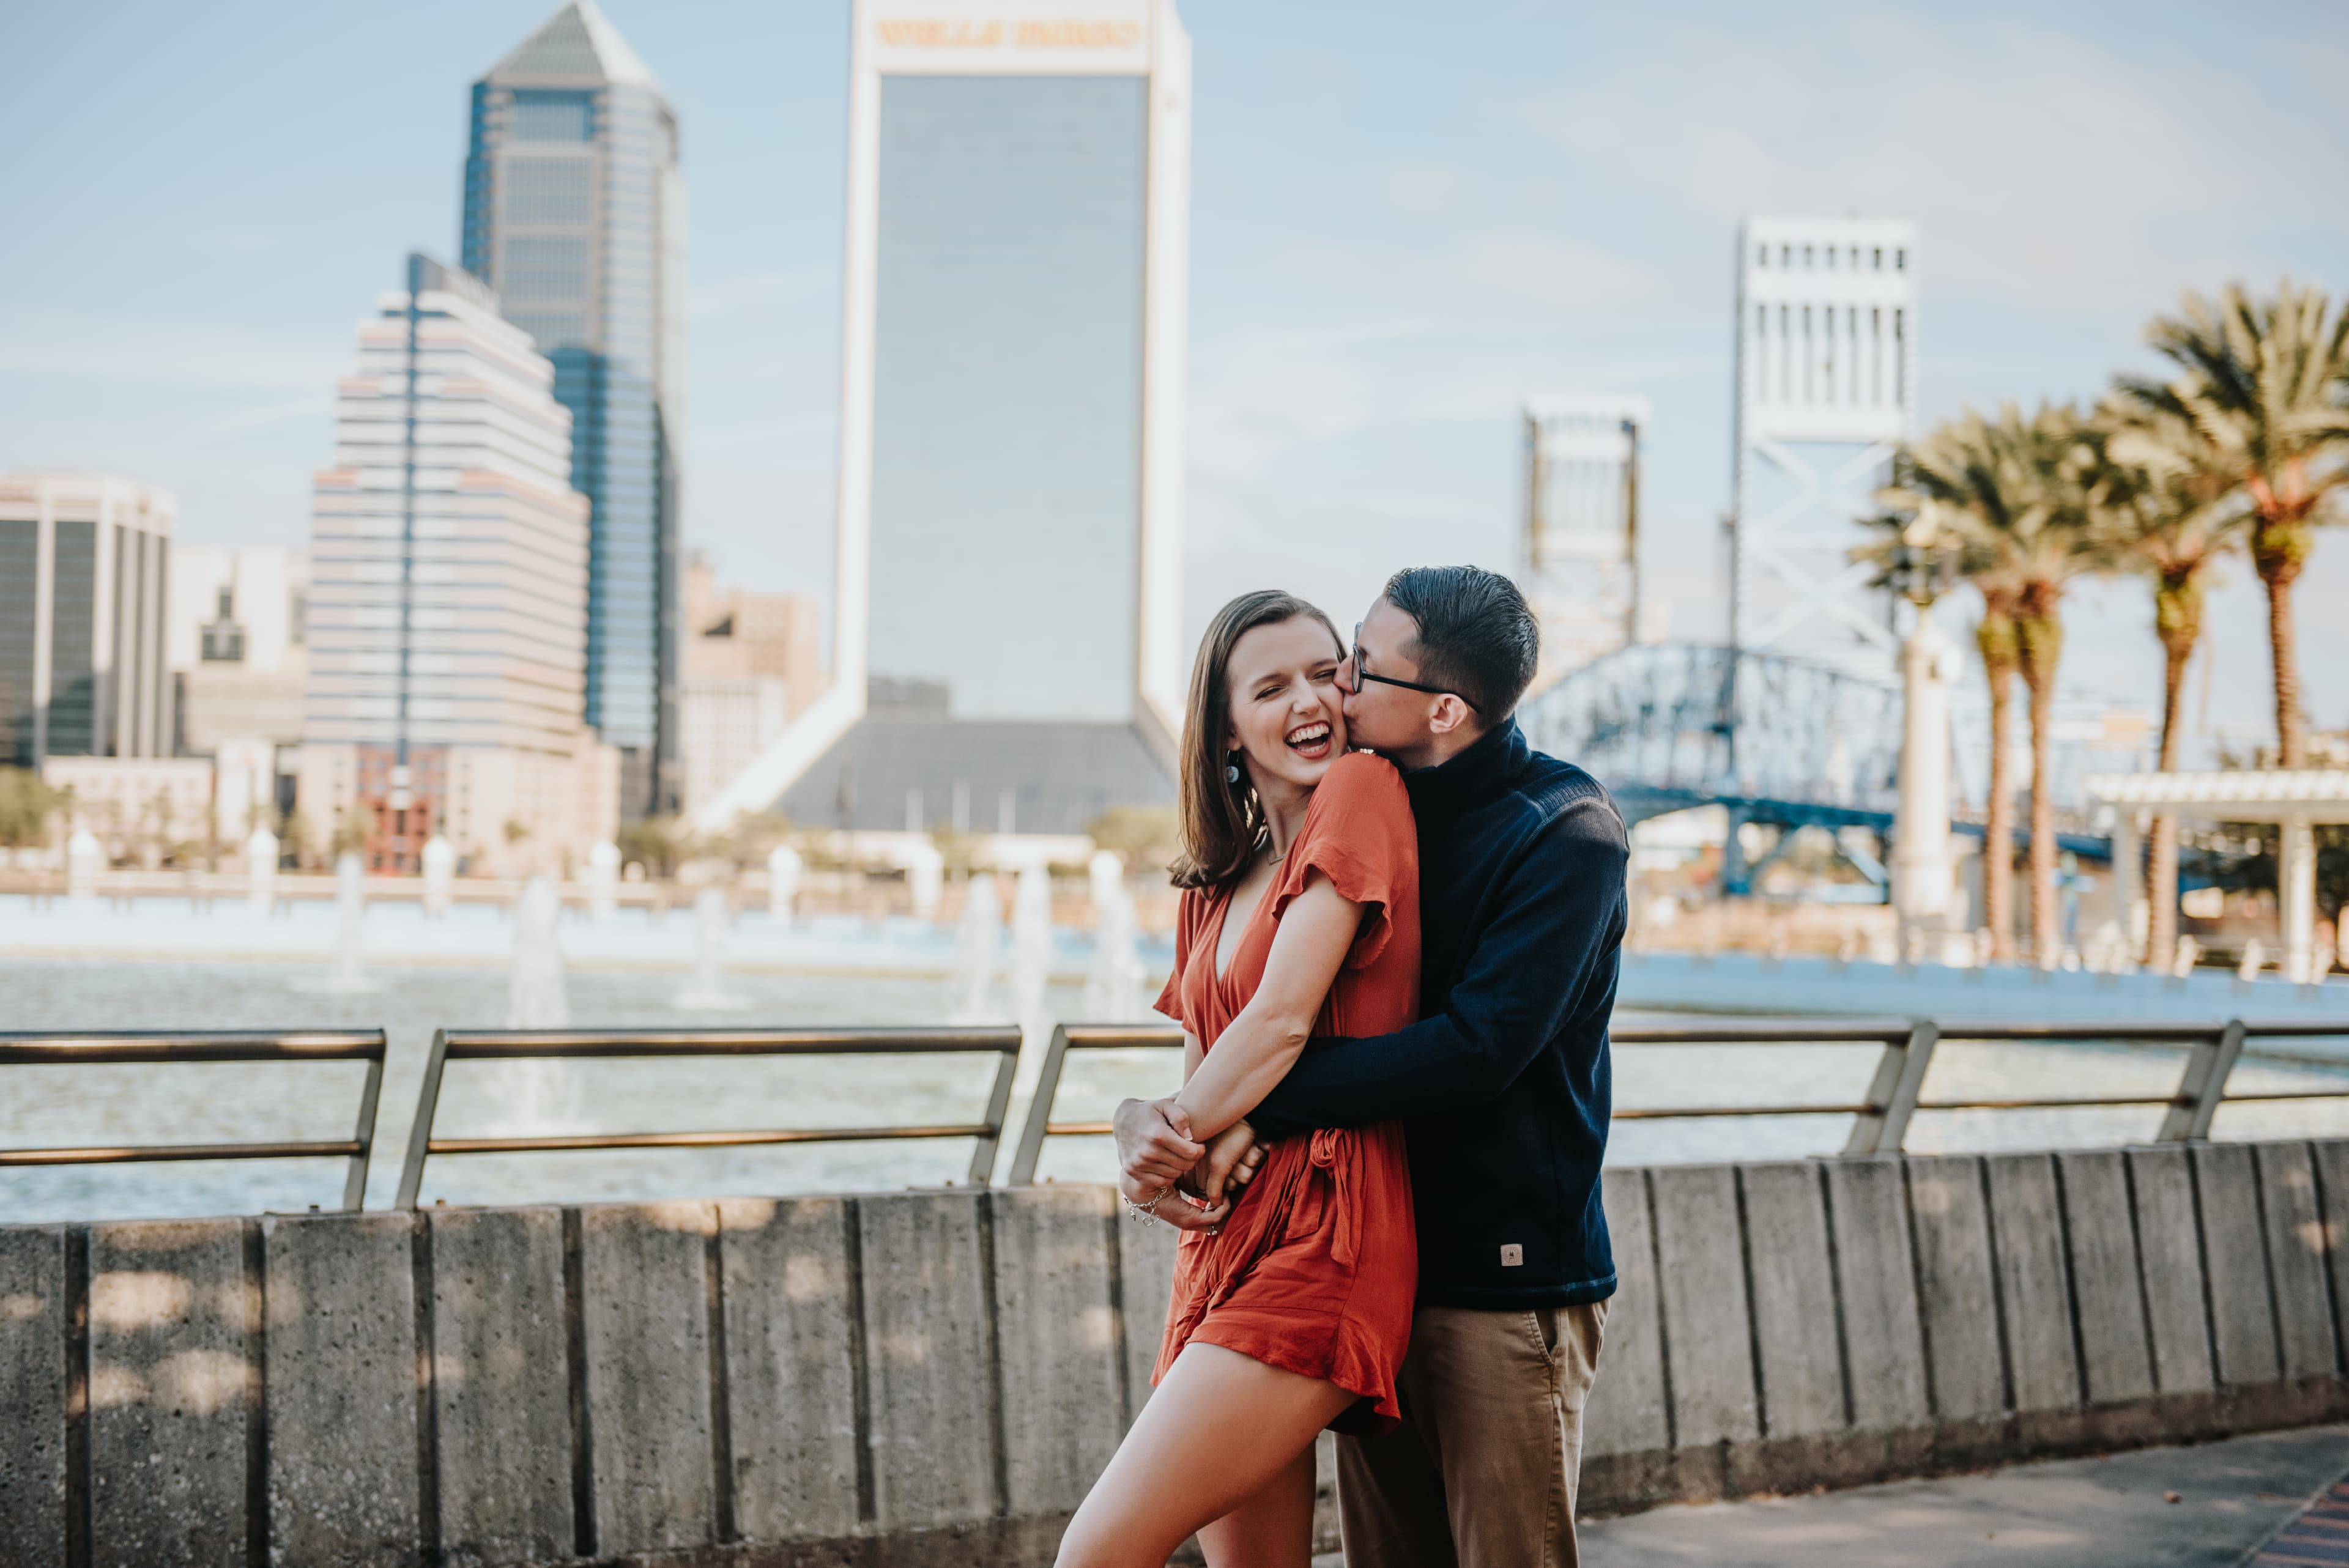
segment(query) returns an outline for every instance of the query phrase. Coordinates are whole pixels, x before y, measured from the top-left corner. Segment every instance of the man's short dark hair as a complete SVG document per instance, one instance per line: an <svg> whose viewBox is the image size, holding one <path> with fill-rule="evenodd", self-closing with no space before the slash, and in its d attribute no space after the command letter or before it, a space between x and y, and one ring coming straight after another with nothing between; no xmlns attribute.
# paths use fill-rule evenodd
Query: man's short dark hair
<svg viewBox="0 0 2349 1568"><path fill-rule="evenodd" d="M1475 566L1409 568L1394 574L1384 586L1382 598L1416 622L1417 634L1411 653L1423 682L1457 693L1475 706L1481 724L1489 728L1509 716L1536 674L1540 638L1537 620L1518 587L1506 576Z"/></svg>

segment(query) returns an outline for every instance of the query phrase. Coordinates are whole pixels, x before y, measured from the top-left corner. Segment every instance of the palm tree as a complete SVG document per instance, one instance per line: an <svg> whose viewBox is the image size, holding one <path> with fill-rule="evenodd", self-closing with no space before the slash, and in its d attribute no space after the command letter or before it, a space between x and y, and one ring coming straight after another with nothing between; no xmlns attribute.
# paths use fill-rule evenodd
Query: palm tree
<svg viewBox="0 0 2349 1568"><path fill-rule="evenodd" d="M2028 695L2033 762L2030 865L2034 948L2044 964L2057 954L2056 840L2050 763L2055 679L2062 649L2061 602L2071 579L2107 562L2107 548L2087 524L2097 456L2085 422L2072 407L2044 407L2028 418L2010 403L1993 422L1970 411L1946 423L1905 452L1896 486L1879 498L1894 508L1930 511L1960 542L1960 567L1983 596L1984 614L1975 633L1990 682L1992 707L1992 795L1985 845L1984 895L1995 957L2011 957L2011 810L2006 736L2008 690L2013 675L2022 676Z"/></svg>
<svg viewBox="0 0 2349 1568"><path fill-rule="evenodd" d="M1984 920L1992 934L1992 958L2005 963L2014 958L2013 905L2013 840L2011 738L2012 687L2018 665L2013 624L2020 586L2002 569L2004 562L1982 545L1979 528L1961 525L1961 519L1982 508L1982 480L1998 467L1992 428L1970 410L1902 449L1896 457L1891 483L1877 496L1889 513L1868 521L1878 536L1854 552L1856 558L1873 561L1889 572L1897 553L1919 532L1955 550L1956 574L1976 587L1984 607L1975 632L1990 696L1989 794L1982 862Z"/></svg>
<svg viewBox="0 0 2349 1568"><path fill-rule="evenodd" d="M2185 676L2201 633L2206 587L2214 562L2239 544L2246 516L2241 494L2230 483L2185 460L2194 438L2178 417L2117 396L2101 405L2095 418L2104 457L2092 489L2092 524L2117 562L2152 580L2156 633L2164 651L2164 691L2158 767L2165 772L2178 768ZM2178 819L2173 811L2156 815L2149 844L2146 882L2152 895L2145 962L2166 971L2174 955L2177 930Z"/></svg>
<svg viewBox="0 0 2349 1568"><path fill-rule="evenodd" d="M2349 486L2349 305L2334 314L2322 290L2296 288L2286 279L2272 300L2256 299L2230 284L2215 304L2189 292L2178 317L2158 317L2147 328L2147 340L2179 370L2168 383L2146 377L2120 377L2117 396L2127 404L2168 418L2180 460L2208 478L2245 492L2251 510L2250 553L2268 596L2280 767L2298 768L2305 758L2291 593L2313 545L2313 531L2330 495Z"/></svg>

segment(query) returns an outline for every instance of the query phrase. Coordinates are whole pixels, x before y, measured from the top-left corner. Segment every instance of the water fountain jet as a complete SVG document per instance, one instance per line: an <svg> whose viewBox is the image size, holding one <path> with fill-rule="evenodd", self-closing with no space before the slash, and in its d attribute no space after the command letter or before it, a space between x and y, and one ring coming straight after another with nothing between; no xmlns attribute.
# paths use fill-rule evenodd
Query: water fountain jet
<svg viewBox="0 0 2349 1568"><path fill-rule="evenodd" d="M769 913L776 922L788 925L793 918L802 868L802 856L788 844L779 844L771 851L768 859L769 895Z"/></svg>
<svg viewBox="0 0 2349 1568"><path fill-rule="evenodd" d="M515 929L505 1026L512 1029L560 1029L568 1025L567 999L559 935L561 901L554 882L543 875L529 878L513 907Z"/></svg>
<svg viewBox="0 0 2349 1568"><path fill-rule="evenodd" d="M429 918L439 919L446 916L453 903L453 884L457 857L453 848L444 835L435 833L426 843L421 853L423 883L422 909Z"/></svg>
<svg viewBox="0 0 2349 1568"><path fill-rule="evenodd" d="M979 1022L992 1016L991 995L1000 954L1003 917L997 879L991 872L973 874L966 884L964 908L957 932L954 985L957 1000L954 1016L961 1023Z"/></svg>
<svg viewBox="0 0 2349 1568"><path fill-rule="evenodd" d="M674 1006L687 1010L732 1010L749 1006L748 1000L727 993L723 982L724 955L731 917L729 895L722 887L705 887L696 898L696 942L692 981L677 997Z"/></svg>
<svg viewBox="0 0 2349 1568"><path fill-rule="evenodd" d="M380 987L366 975L364 965L365 869L360 857L356 851L345 851L336 861L337 931L335 970L319 989L331 994L357 994L373 992Z"/></svg>
<svg viewBox="0 0 2349 1568"><path fill-rule="evenodd" d="M245 850L249 904L254 914L264 918L271 913L274 903L274 891L280 853L280 842L276 835L266 827L256 827L246 841Z"/></svg>
<svg viewBox="0 0 2349 1568"><path fill-rule="evenodd" d="M589 911L591 918L600 921L611 915L616 907L616 890L620 876L620 855L616 846L608 841L599 841L589 850L588 860Z"/></svg>
<svg viewBox="0 0 2349 1568"><path fill-rule="evenodd" d="M67 847L68 897L71 906L77 913L93 913L98 907L97 881L105 862L103 853L95 835L86 828L78 828L70 836Z"/></svg>

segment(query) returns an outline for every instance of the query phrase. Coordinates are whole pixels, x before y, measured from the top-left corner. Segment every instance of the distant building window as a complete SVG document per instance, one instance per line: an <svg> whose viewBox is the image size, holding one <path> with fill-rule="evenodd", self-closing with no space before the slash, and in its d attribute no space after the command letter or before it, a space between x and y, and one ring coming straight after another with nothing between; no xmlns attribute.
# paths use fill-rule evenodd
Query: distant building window
<svg viewBox="0 0 2349 1568"><path fill-rule="evenodd" d="M546 91L517 91L513 96L513 140L530 142L584 142L593 139L593 96L587 93Z"/></svg>
<svg viewBox="0 0 2349 1568"><path fill-rule="evenodd" d="M590 220L590 163L583 157L512 157L502 164L504 217L510 222L523 224L584 224Z"/></svg>
<svg viewBox="0 0 2349 1568"><path fill-rule="evenodd" d="M504 247L504 263L498 280L499 292L505 300L580 300L587 294L587 242L583 239L539 237L509 237Z"/></svg>
<svg viewBox="0 0 2349 1568"><path fill-rule="evenodd" d="M222 618L201 628L201 657L203 662L242 663L245 655L245 632L240 623Z"/></svg>

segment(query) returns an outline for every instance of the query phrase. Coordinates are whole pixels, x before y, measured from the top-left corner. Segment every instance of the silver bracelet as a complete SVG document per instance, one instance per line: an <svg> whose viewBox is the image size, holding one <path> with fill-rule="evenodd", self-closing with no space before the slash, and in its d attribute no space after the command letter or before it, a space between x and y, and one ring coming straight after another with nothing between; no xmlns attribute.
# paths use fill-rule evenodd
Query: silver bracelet
<svg viewBox="0 0 2349 1568"><path fill-rule="evenodd" d="M1155 1212L1156 1208L1174 1190L1171 1183L1161 1188L1144 1202L1138 1202L1131 1199L1123 1199L1130 1218L1138 1223L1164 1222Z"/></svg>

